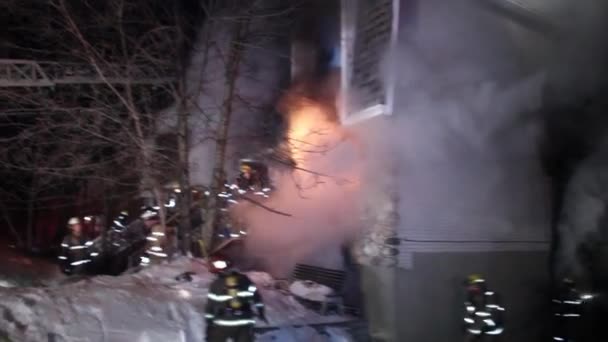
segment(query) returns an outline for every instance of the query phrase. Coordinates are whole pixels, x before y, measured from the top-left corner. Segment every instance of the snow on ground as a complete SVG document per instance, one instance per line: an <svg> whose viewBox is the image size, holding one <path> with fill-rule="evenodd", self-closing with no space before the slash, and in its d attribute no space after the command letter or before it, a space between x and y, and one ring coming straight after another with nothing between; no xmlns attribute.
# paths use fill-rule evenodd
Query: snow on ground
<svg viewBox="0 0 608 342"><path fill-rule="evenodd" d="M331 295L334 291L330 288L321 284L312 281L304 280L306 281L298 280L292 283L289 288L291 293L300 297L313 301L321 302L325 301L327 296Z"/></svg>
<svg viewBox="0 0 608 342"><path fill-rule="evenodd" d="M302 341L311 342L349 342L353 340L346 332L339 328L330 327L324 329L320 332L310 327L304 327L298 328L288 327L258 335L255 341L262 342L298 342Z"/></svg>
<svg viewBox="0 0 608 342"><path fill-rule="evenodd" d="M48 258L24 255L21 250L19 250L8 242L0 239L0 259L3 263L0 263L0 287L6 287L29 286L42 285L57 277L60 273L57 265L52 263Z"/></svg>
<svg viewBox="0 0 608 342"><path fill-rule="evenodd" d="M138 273L116 277L103 276L90 278L64 285L40 288L0 288L0 312L3 318L0 322L0 337L7 336L14 342L66 341L115 342L130 341L146 342L163 341L195 342L203 341L205 327L203 312L208 285L214 278L199 260L182 258L170 264L153 266ZM313 324L343 322L349 318L335 316L324 316L306 309L293 298L271 288L272 278L265 273L255 272L250 275L259 288L266 304L269 327L284 327ZM302 330L283 329L276 333L292 336L288 341L330 341L329 337L319 336L324 339L299 339ZM173 277L187 271L195 272L193 282L178 282ZM263 322L257 327L266 327Z"/></svg>

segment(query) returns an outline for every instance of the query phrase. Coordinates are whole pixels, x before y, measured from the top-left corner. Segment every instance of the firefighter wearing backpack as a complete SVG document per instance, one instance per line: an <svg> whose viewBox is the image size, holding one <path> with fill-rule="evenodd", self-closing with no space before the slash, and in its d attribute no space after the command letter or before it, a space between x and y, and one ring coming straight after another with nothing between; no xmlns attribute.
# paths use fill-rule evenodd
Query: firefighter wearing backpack
<svg viewBox="0 0 608 342"><path fill-rule="evenodd" d="M497 294L493 291L489 291L486 281L478 275L472 275L468 277L466 292L464 325L465 327L465 341L493 341L500 340L504 331L503 319L505 308L500 305L500 301Z"/></svg>
<svg viewBox="0 0 608 342"><path fill-rule="evenodd" d="M251 280L244 274L231 267L230 263L225 260L214 260L212 267L220 272L218 278L210 284L205 313L205 317L207 324L207 342L224 342L230 339L235 342L249 342L254 340L253 328L255 324L255 315L267 322L265 315L264 305L258 290Z"/></svg>

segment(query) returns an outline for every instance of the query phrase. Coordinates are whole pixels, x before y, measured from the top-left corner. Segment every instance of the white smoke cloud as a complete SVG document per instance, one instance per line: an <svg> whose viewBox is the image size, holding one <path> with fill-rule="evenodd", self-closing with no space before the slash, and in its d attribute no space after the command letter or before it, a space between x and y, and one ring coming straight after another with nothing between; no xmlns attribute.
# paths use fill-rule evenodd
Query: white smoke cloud
<svg viewBox="0 0 608 342"><path fill-rule="evenodd" d="M559 233L561 237L559 246L557 271L559 275L574 277L586 281L590 281L588 265L584 261L580 248L587 245L587 252L592 251L591 246L597 241L601 241L605 232L604 226L608 213L608 140L606 140L596 153L582 163L573 177L564 195L565 199L558 227Z"/></svg>
<svg viewBox="0 0 608 342"><path fill-rule="evenodd" d="M270 204L294 214L294 218L283 218L261 210L249 218L252 230L250 248L274 267L284 271L297 262L317 256L325 266L339 266L337 246L348 236L358 232L362 227L363 199L374 194L396 175L399 196L400 234L416 239L547 240L549 230L549 206L548 189L540 167L537 145L541 135L537 112L544 78L542 73L525 73L513 59L517 51L505 29L489 14L469 5L442 1L428 1L422 3L415 30L406 27L400 39L399 47L388 59L386 71L398 77L394 115L386 120L374 119L352 128L363 146L362 152L355 143L349 142L344 149L322 156L310 167L329 166L327 173L339 176L338 167L356 168L362 185L350 188L325 184L304 193L309 199L300 198L289 177L283 176L279 182L279 190Z"/></svg>
<svg viewBox="0 0 608 342"><path fill-rule="evenodd" d="M276 274L284 274L297 262L309 262L336 268L340 262L337 246L361 228L360 216L363 203L359 201L396 175L399 197L400 235L413 239L454 240L549 240L550 202L548 182L540 167L539 142L543 135L539 113L542 92L548 81L561 94L574 87L571 73L563 73L564 64L580 65L598 59L597 55L577 54L576 43L565 48L547 40L541 35L519 27L509 19L476 6L471 2L421 1L413 29L404 22L398 49L388 56L385 72L397 75L396 100L393 116L384 120L372 120L353 128L364 149L349 140L328 153L308 155L307 168L333 176L319 178L325 182L304 190L297 188L293 173L281 173L275 179L278 190L265 205L293 215L287 218L259 208L248 207L246 217L250 230L247 246L249 252L260 259ZM335 184L335 178L349 178L355 185ZM196 151L201 164L209 160L209 153ZM206 92L204 104L218 97L214 92ZM555 8L546 12L554 16L568 11ZM269 87L275 80L274 76L265 76ZM253 95L264 87L256 83ZM577 43L574 32L567 41ZM306 177L307 173L297 172L296 178ZM589 10L580 18L588 18ZM246 90L253 85L242 85ZM593 45L586 41L585 48Z"/></svg>
<svg viewBox="0 0 608 342"><path fill-rule="evenodd" d="M553 57L549 62L549 71L551 90L548 100L552 106L566 105L576 109L552 119L566 123L561 129L564 137L571 135L582 135L579 139L586 142L592 150L589 157L578 165L567 165L576 167L563 196L563 207L559 214L558 230L559 234L556 271L559 276L570 276L585 281L590 281L589 268L580 250L600 239L602 232L602 221L605 217L608 206L608 198L605 194L607 181L604 176L607 170L608 140L604 116L605 102L596 100L603 96L598 93L606 88L606 62L608 58L608 47L605 43L605 33L608 28L608 3L586 0L577 2L565 2L556 13L555 17L560 25L561 38L552 51ZM571 158L568 151L559 152L564 159ZM583 108L580 104L590 99L595 101Z"/></svg>
<svg viewBox="0 0 608 342"><path fill-rule="evenodd" d="M503 21L493 14L466 2L423 1L420 5L416 27L403 30L398 47L389 60L387 70L397 76L396 97L393 116L374 132L367 127L360 132L374 143L379 136L383 141L377 149L394 168L398 186L400 223L399 234L410 239L431 240L500 240L549 241L549 188L541 169L538 145L542 136L539 112L544 79L542 69L532 74L520 66L516 58L519 52ZM371 167L381 170L372 162Z"/></svg>
<svg viewBox="0 0 608 342"><path fill-rule="evenodd" d="M311 171L292 171L275 173L273 178L277 189L264 204L292 216L282 216L254 206L248 206L244 211L247 224L250 231L247 240L247 252L255 258L259 258L268 270L278 276L286 276L295 264L302 262L332 268L342 268L340 245L354 233L359 226L357 212L357 197L361 195L358 190L357 168L360 164L360 155L351 143L347 141L340 143L335 140L340 137L336 131L319 140L315 139L317 143L326 142L328 146L323 153L316 152L304 153L300 165Z"/></svg>

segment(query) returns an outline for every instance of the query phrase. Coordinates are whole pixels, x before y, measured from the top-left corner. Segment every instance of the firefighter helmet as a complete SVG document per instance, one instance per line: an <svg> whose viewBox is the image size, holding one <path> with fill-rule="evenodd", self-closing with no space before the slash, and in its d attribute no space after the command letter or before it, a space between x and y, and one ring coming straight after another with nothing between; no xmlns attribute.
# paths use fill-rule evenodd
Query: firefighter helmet
<svg viewBox="0 0 608 342"><path fill-rule="evenodd" d="M124 229L128 224L128 217L124 211L123 210L112 222L112 223L111 227L115 230L120 231Z"/></svg>
<svg viewBox="0 0 608 342"><path fill-rule="evenodd" d="M562 286L563 286L568 289L574 289L576 286L576 284L574 280L570 278L567 277L562 279Z"/></svg>
<svg viewBox="0 0 608 342"><path fill-rule="evenodd" d="M141 215L140 214L141 219L146 220L152 219L158 216L158 211L153 208L149 208L149 207L145 209L144 210Z"/></svg>
<svg viewBox="0 0 608 342"><path fill-rule="evenodd" d="M217 269L224 269L228 267L228 262L224 260L219 259L214 261L213 261L212 265Z"/></svg>
<svg viewBox="0 0 608 342"><path fill-rule="evenodd" d="M468 276L468 282L469 284L473 284L484 283L485 281L480 275L476 274L472 274Z"/></svg>
<svg viewBox="0 0 608 342"><path fill-rule="evenodd" d="M215 273L218 273L223 272L231 268L232 264L231 261L226 258L222 256L216 255L218 256L212 256L209 261L210 270Z"/></svg>
<svg viewBox="0 0 608 342"><path fill-rule="evenodd" d="M68 224L70 226L76 225L81 223L80 219L77 217L73 217L69 219Z"/></svg>

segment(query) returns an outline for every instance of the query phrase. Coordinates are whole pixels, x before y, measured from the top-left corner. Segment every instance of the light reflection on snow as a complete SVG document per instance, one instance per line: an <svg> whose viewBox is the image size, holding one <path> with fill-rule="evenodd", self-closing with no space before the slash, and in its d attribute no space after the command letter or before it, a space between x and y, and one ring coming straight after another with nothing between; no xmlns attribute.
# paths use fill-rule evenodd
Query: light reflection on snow
<svg viewBox="0 0 608 342"><path fill-rule="evenodd" d="M184 289L180 289L178 292L180 297L186 299L188 299L192 297L192 293L191 295L190 291Z"/></svg>
<svg viewBox="0 0 608 342"><path fill-rule="evenodd" d="M14 295L13 289L1 289L0 294L0 311L7 309L23 324L28 324L27 337L13 323L0 319L0 331L6 331L12 341L43 341L48 339L48 326L58 327L53 333L56 340L74 340L85 335L92 341L204 341L205 324L203 308L206 300L208 286L216 277L199 261L186 258L179 258L166 265L151 265L137 273L113 277L101 276L78 282L44 288L33 288L19 289L19 296ZM344 322L353 318L332 315L325 316L307 309L290 296L274 289L274 279L265 272L247 272L264 299L268 319L272 327ZM174 277L185 272L194 272L191 282L176 281ZM24 301L25 296L36 306L27 306ZM258 321L258 327L269 327L266 323ZM180 336L189 336L185 340ZM99 318L91 320L92 316Z"/></svg>
<svg viewBox="0 0 608 342"><path fill-rule="evenodd" d="M0 279L0 287L7 288L15 287L15 284L12 283L6 280L2 279Z"/></svg>

